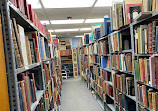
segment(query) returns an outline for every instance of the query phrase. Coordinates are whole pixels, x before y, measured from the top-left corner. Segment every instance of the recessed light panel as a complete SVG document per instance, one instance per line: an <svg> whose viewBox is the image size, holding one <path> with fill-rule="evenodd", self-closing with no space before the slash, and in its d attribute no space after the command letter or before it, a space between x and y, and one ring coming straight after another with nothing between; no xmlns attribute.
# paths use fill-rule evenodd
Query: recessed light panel
<svg viewBox="0 0 158 111"><path fill-rule="evenodd" d="M87 31L91 30L91 28L81 28L80 31Z"/></svg>
<svg viewBox="0 0 158 111"><path fill-rule="evenodd" d="M75 20L52 20L50 21L52 25L53 24L77 24L85 22L84 21L84 19L77 19Z"/></svg>
<svg viewBox="0 0 158 111"><path fill-rule="evenodd" d="M54 30L48 30L48 32L54 32Z"/></svg>
<svg viewBox="0 0 158 111"><path fill-rule="evenodd" d="M94 5L95 0L42 0L43 4L45 8L73 8L88 7L92 7L93 3Z"/></svg>
<svg viewBox="0 0 158 111"><path fill-rule="evenodd" d="M77 35L79 36L74 36L77 37L84 37L84 35Z"/></svg>
<svg viewBox="0 0 158 111"><path fill-rule="evenodd" d="M95 7L105 7L112 6L112 0L98 0L96 4L95 3Z"/></svg>
<svg viewBox="0 0 158 111"><path fill-rule="evenodd" d="M104 19L103 18L99 18L97 19L86 19L85 23L97 23L104 22Z"/></svg>
<svg viewBox="0 0 158 111"><path fill-rule="evenodd" d="M50 24L48 20L44 20L40 22L44 25L49 25Z"/></svg>
<svg viewBox="0 0 158 111"><path fill-rule="evenodd" d="M32 8L34 9L38 9L42 8L40 3L39 0L27 0L30 5L31 3Z"/></svg>
<svg viewBox="0 0 158 111"><path fill-rule="evenodd" d="M75 31L79 31L79 29L77 28L75 29L56 29L55 32L68 32Z"/></svg>

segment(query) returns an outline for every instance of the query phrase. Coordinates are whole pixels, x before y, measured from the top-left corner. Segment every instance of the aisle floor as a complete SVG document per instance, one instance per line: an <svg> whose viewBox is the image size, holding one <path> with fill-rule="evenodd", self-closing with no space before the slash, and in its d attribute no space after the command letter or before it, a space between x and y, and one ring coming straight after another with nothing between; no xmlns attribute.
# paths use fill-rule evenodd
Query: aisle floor
<svg viewBox="0 0 158 111"><path fill-rule="evenodd" d="M61 111L103 111L99 104L98 103L92 95L91 93L83 82L82 82L80 77L76 79L72 78L65 80L63 80L62 90L61 103Z"/></svg>

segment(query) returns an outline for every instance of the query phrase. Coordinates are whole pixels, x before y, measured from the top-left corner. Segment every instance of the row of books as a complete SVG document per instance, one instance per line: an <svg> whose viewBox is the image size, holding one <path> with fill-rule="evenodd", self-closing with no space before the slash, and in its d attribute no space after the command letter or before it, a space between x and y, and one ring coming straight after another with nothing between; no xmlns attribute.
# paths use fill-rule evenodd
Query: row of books
<svg viewBox="0 0 158 111"><path fill-rule="evenodd" d="M101 38L111 33L112 32L111 29L111 22L110 18L104 17L104 21L100 28L100 36Z"/></svg>
<svg viewBox="0 0 158 111"><path fill-rule="evenodd" d="M98 47L99 53L100 55L104 55L109 54L109 48L108 41L107 40L103 40L99 42Z"/></svg>
<svg viewBox="0 0 158 111"><path fill-rule="evenodd" d="M47 40L44 39L44 37L40 37L39 40L40 47L40 51L41 59L44 60L50 57L49 56L49 55L47 51L48 48L47 47L48 45Z"/></svg>
<svg viewBox="0 0 158 111"><path fill-rule="evenodd" d="M111 97L115 96L113 94L113 87L104 81L103 84L102 88L103 88L104 93L109 96Z"/></svg>
<svg viewBox="0 0 158 111"><path fill-rule="evenodd" d="M132 72L132 54L130 53L126 53L128 54L120 54L116 55L118 54L113 54L111 57L111 61L112 67L116 68L115 69L127 72Z"/></svg>
<svg viewBox="0 0 158 111"><path fill-rule="evenodd" d="M18 11L21 11L24 16L28 16L27 17L40 31L47 37L47 31L46 26L42 25L36 14L33 10L31 4L28 4L27 0L8 0L12 2L10 3L14 3L12 4L20 10Z"/></svg>
<svg viewBox="0 0 158 111"><path fill-rule="evenodd" d="M60 41L60 45L70 45L71 44L69 40L60 40L59 43Z"/></svg>
<svg viewBox="0 0 158 111"><path fill-rule="evenodd" d="M123 50L127 50L131 49L131 38L129 34L128 33L124 34L123 34L120 32L116 32L110 35L112 36L110 37L111 39L110 38L111 44L111 48L112 52L118 52Z"/></svg>
<svg viewBox="0 0 158 111"><path fill-rule="evenodd" d="M134 61L135 69L135 76L137 81L140 81L146 84L153 86L158 86L158 57L150 56L152 57L146 58L139 58L139 59Z"/></svg>
<svg viewBox="0 0 158 111"><path fill-rule="evenodd" d="M119 29L121 27L129 24L135 21L136 21L137 18L139 13L143 12L147 12L151 13L151 11L158 11L158 7L157 2L156 0L136 0L132 1L128 0L124 0L122 1L118 1L114 2L111 10L112 25L112 29L115 30ZM136 16L133 16L134 15Z"/></svg>
<svg viewBox="0 0 158 111"><path fill-rule="evenodd" d="M115 95L116 99L115 106L115 111L123 111L123 109L126 111L136 111L136 105L135 101L134 101L129 98L124 94L120 92L120 91L116 89L116 94Z"/></svg>
<svg viewBox="0 0 158 111"><path fill-rule="evenodd" d="M29 32L25 33L23 27L16 23L16 19L14 17L11 21L12 37L14 46L15 54L16 65L17 67L21 67L32 64L38 62L40 62L39 48L38 37L37 32Z"/></svg>
<svg viewBox="0 0 158 111"><path fill-rule="evenodd" d="M109 63L110 57L101 56L101 67L104 68L109 68Z"/></svg>
<svg viewBox="0 0 158 111"><path fill-rule="evenodd" d="M45 103L43 95L41 99L42 100L40 100L38 105L35 110L36 111L44 111L45 107Z"/></svg>
<svg viewBox="0 0 158 111"><path fill-rule="evenodd" d="M61 56L66 55L71 55L72 53L72 51L70 50L64 50L62 51L61 49L60 54Z"/></svg>
<svg viewBox="0 0 158 111"><path fill-rule="evenodd" d="M112 30L116 30L125 25L127 25L135 21L134 18L135 20L135 16L133 16L134 12L138 15L141 11L142 13L142 0L136 0L132 1L128 0L124 0L122 1L118 1L114 2L112 7L111 10L112 26Z"/></svg>
<svg viewBox="0 0 158 111"><path fill-rule="evenodd" d="M37 89L36 88L35 82L34 75L33 73L29 74L27 71L26 73L20 74L18 76L18 82L19 80L18 85L19 99L20 107L21 111L31 111L31 105L37 100L36 93Z"/></svg>
<svg viewBox="0 0 158 111"><path fill-rule="evenodd" d="M84 47L83 51L84 49L83 53L88 55L90 50L89 51L90 45L89 47L88 46Z"/></svg>
<svg viewBox="0 0 158 111"><path fill-rule="evenodd" d="M100 75L103 80L108 81L112 81L112 79L111 72L106 71L106 70L101 68L100 71Z"/></svg>
<svg viewBox="0 0 158 111"><path fill-rule="evenodd" d="M135 34L135 53L138 54L142 54L153 53L157 53L158 51L158 33L157 35L158 31L158 26L156 26L158 22L157 21L153 21L153 22L148 24L142 25L141 25L137 28L134 30Z"/></svg>
<svg viewBox="0 0 158 111"><path fill-rule="evenodd" d="M137 89L138 101L144 105L146 107L150 107L148 108L155 110L153 111L157 111L158 109L158 101L157 103L158 97L158 92L153 90L154 89L151 89L147 86L138 84L137 87Z"/></svg>
<svg viewBox="0 0 158 111"><path fill-rule="evenodd" d="M46 64L46 62L43 62L43 70L45 75L45 79L46 85L48 84L51 79L50 70L49 64Z"/></svg>
<svg viewBox="0 0 158 111"><path fill-rule="evenodd" d="M91 27L91 33L84 33L84 37L82 37L82 38L79 42L79 46L81 46L91 43L95 40L97 40L111 33L111 23L110 18L104 17L104 21L103 24L92 24Z"/></svg>
<svg viewBox="0 0 158 111"><path fill-rule="evenodd" d="M117 89L121 92L128 95L134 96L135 94L134 82L134 78L132 77L127 77L126 74L115 74L117 75L113 75L115 76L114 83L114 84L116 88Z"/></svg>

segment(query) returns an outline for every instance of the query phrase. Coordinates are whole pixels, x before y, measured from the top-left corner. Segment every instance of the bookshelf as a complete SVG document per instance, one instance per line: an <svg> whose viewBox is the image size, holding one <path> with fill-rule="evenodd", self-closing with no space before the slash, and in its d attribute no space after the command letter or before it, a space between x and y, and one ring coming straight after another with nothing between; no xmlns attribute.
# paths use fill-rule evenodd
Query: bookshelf
<svg viewBox="0 0 158 111"><path fill-rule="evenodd" d="M27 109L31 111L38 111L42 110L46 111L51 110L59 110L60 104L61 86L62 82L61 73L61 61L59 51L59 49L49 40L49 36L46 27L41 25L38 20L34 21L30 20L23 12L13 5L10 1L5 0L1 2L1 11L3 31L3 36L5 48L6 70L7 68L8 86L9 94L10 110L13 111L18 110L18 111L22 110ZM15 36L17 38L16 31L16 24L20 33L19 43L22 43L18 47L14 44L17 43ZM24 46L25 42L29 45Z"/></svg>
<svg viewBox="0 0 158 111"><path fill-rule="evenodd" d="M65 40L60 40L60 46L59 44L61 57L62 70L65 70L67 73L68 77L72 77L73 75L73 66L72 55L73 55L71 47L70 42Z"/></svg>
<svg viewBox="0 0 158 111"><path fill-rule="evenodd" d="M120 100L127 103L133 111L137 111L141 110L152 111L157 110L156 104L158 88L156 84L157 80L157 64L156 66L157 58L157 44L154 42L157 41L157 22L158 12L152 12L151 16L140 20L134 21L134 22L113 28L112 32L106 35L101 35L99 39L90 42L85 45L85 37L80 40L78 48L79 52L79 63L80 67L81 79L87 86L91 90L93 95L97 101L101 101L104 105L103 110L118 111L130 110L122 104ZM155 39L152 42L155 46L152 45L151 49L146 51L145 48L150 47L145 45L136 46L137 33L137 29L139 28L144 30L146 28L142 28L144 25L149 28L149 24L153 23L152 24L152 38L154 35ZM106 40L108 41L109 49L109 53L105 54L101 54L99 49L100 41L104 41ZM131 91L121 89L118 83L123 80L126 80L122 83L128 85L133 83ZM112 74L112 79L104 80L104 78L102 83L102 74L101 70L104 70ZM102 61L101 63L102 56L109 57L109 67L107 68L102 67ZM107 89L104 90L104 82L113 88L113 96L106 92ZM126 64L128 61L128 68L123 68L124 65L116 62L123 56ZM128 43L125 48L123 41L127 41L128 39ZM141 48L138 50L142 50L142 52L137 52L136 47ZM97 49L95 53L94 48L97 43ZM115 39L115 37L121 36L121 39ZM141 67L139 74L136 68L140 68ZM118 44L120 43L116 40L122 40L122 43ZM91 56L97 56L95 60ZM117 64L121 64L118 68ZM126 98L126 100L120 99L122 98ZM139 0L134 2L140 2ZM142 75L142 71L146 71L143 73ZM145 64L140 67L143 63ZM133 2L132 0L128 2ZM140 76L138 80L138 75ZM127 89L129 87L124 87ZM145 37L144 40L145 42Z"/></svg>

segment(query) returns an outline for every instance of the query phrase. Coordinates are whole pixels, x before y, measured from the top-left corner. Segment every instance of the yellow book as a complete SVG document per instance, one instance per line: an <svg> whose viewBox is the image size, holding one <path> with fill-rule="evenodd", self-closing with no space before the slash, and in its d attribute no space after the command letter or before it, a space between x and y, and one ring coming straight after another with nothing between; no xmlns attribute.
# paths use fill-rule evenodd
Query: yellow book
<svg viewBox="0 0 158 111"><path fill-rule="evenodd" d="M0 18L0 49L1 53L0 60L0 69L1 67L0 74L0 111L10 111L9 101L8 88L7 82L6 69L5 58L4 49L3 38L2 31L1 16Z"/></svg>
<svg viewBox="0 0 158 111"><path fill-rule="evenodd" d="M156 0L153 0L152 3L152 11L155 11L156 9Z"/></svg>
<svg viewBox="0 0 158 111"><path fill-rule="evenodd" d="M138 52L140 55L140 28L137 29L138 37Z"/></svg>

